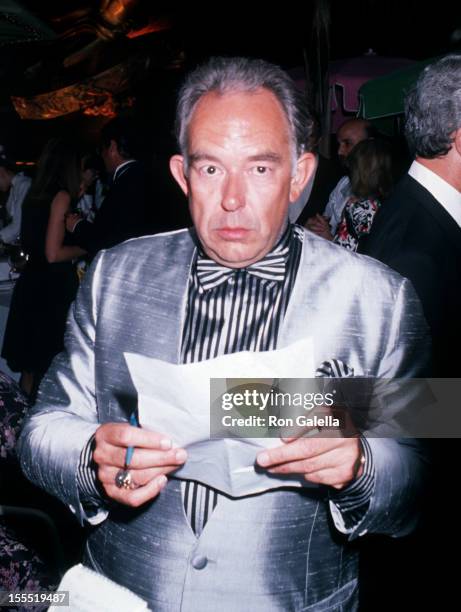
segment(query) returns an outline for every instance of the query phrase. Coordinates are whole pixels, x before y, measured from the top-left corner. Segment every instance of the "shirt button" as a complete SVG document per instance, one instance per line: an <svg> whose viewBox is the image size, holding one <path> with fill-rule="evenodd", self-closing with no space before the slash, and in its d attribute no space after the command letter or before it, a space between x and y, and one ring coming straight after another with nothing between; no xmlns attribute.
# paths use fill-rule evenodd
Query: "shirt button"
<svg viewBox="0 0 461 612"><path fill-rule="evenodd" d="M198 555L194 557L193 558L191 562L191 563L194 568L198 570L204 569L206 567L207 563L208 562L207 557L199 555Z"/></svg>
<svg viewBox="0 0 461 612"><path fill-rule="evenodd" d="M235 281L233 278L230 278L228 282L229 282L230 285L234 285Z"/></svg>

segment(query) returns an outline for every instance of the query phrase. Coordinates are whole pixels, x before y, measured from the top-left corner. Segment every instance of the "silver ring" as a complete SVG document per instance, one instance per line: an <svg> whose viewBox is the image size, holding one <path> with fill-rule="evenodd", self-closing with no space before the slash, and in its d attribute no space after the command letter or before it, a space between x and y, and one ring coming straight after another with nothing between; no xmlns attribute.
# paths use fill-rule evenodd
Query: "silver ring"
<svg viewBox="0 0 461 612"><path fill-rule="evenodd" d="M132 475L130 471L126 469L120 469L117 473L115 477L115 485L120 489L128 489L133 488L134 484L132 477Z"/></svg>

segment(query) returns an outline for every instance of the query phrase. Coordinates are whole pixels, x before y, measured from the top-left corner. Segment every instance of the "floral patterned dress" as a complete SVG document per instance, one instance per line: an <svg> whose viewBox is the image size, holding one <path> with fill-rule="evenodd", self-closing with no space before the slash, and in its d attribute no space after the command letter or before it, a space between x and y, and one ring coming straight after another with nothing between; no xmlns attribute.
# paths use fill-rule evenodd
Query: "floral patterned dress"
<svg viewBox="0 0 461 612"><path fill-rule="evenodd" d="M360 238L365 235L369 234L375 215L380 206L380 201L376 199L358 199L353 196L351 196L346 203L334 238L334 242L350 250L355 251L357 250Z"/></svg>

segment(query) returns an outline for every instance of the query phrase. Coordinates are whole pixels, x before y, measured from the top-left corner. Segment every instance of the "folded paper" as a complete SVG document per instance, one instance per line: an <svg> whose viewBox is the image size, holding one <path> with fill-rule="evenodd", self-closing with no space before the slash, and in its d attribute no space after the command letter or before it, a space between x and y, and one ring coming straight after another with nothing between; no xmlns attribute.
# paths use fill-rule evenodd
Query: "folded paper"
<svg viewBox="0 0 461 612"><path fill-rule="evenodd" d="M311 338L307 338L275 351L255 352L245 351L190 364L172 364L156 359L132 353L123 353L138 396L138 412L140 425L150 430L162 433L170 437L176 446L185 447L189 454L185 464L174 473L174 477L199 481L233 497L248 495L280 487L309 485L301 476L272 475L255 465L256 454L263 449L283 445L282 440L271 438L236 438L210 439L210 406L216 398L210 396L210 378L223 379L221 393L228 391L226 380L238 381L249 378L268 381L283 378L310 378L314 376L313 346Z"/></svg>

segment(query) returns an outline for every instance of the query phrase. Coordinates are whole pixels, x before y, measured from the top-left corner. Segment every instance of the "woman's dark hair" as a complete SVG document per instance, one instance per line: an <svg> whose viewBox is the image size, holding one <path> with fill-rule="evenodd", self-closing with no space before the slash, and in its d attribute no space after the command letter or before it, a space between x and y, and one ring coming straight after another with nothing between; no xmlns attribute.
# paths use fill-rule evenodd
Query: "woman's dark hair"
<svg viewBox="0 0 461 612"><path fill-rule="evenodd" d="M361 199L370 198L374 198L383 199L389 195L393 186L393 169L391 149L389 144L385 141L378 138L372 138L360 142L354 146L347 160L351 185L351 191L354 196Z"/></svg>
<svg viewBox="0 0 461 612"><path fill-rule="evenodd" d="M81 181L81 159L80 154L77 148L69 142L58 138L53 138L47 142L39 158L30 193L31 196L40 200L53 198L56 193L61 190L68 192L71 198L71 202L75 202L78 200Z"/></svg>

